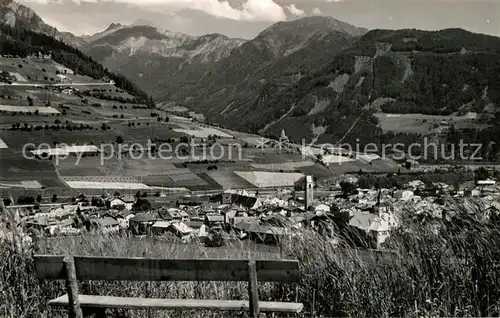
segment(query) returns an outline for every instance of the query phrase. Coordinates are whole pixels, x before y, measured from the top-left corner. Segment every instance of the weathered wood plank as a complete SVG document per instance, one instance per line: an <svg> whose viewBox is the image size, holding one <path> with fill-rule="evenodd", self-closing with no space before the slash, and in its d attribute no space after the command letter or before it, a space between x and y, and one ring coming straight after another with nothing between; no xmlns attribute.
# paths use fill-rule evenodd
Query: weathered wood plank
<svg viewBox="0 0 500 318"><path fill-rule="evenodd" d="M80 307L78 295L79 295L78 290L78 282L76 277L76 273L74 261L72 257L68 256L64 257L63 261L65 272L65 279L66 289L68 297L68 310L70 318L83 318L82 311Z"/></svg>
<svg viewBox="0 0 500 318"><path fill-rule="evenodd" d="M248 260L208 259L160 259L93 257L78 256L74 258L77 276L78 280L101 280L112 281L116 280L127 281L248 281ZM294 282L299 280L299 262L295 260L256 260L257 277L260 281L275 282ZM35 255L35 268L38 279L65 279L62 256Z"/></svg>
<svg viewBox="0 0 500 318"><path fill-rule="evenodd" d="M256 265L255 261L252 260L248 262L248 272L249 270L248 283L249 300L250 318L259 318L259 302L257 278Z"/></svg>
<svg viewBox="0 0 500 318"><path fill-rule="evenodd" d="M170 309L185 310L226 310L230 311L245 310L249 310L249 304L248 300L219 300L185 299L164 299L142 298L116 297L108 296L79 295L79 299L81 307L110 308L137 309L149 309L166 310ZM274 312L299 313L303 308L303 304L299 303L271 302L259 301L259 307L261 312ZM55 299L49 301L49 306L68 306L68 299L67 294Z"/></svg>

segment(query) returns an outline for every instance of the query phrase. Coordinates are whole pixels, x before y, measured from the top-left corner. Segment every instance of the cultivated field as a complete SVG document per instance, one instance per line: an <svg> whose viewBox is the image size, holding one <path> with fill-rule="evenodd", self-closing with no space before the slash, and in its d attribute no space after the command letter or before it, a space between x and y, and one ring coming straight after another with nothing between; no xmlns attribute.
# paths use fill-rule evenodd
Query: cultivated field
<svg viewBox="0 0 500 318"><path fill-rule="evenodd" d="M70 187L76 189L103 189L103 190L107 189L134 190L148 190L152 188L142 183L135 182L133 183L121 182L107 182L77 181L66 181L66 184Z"/></svg>
<svg viewBox="0 0 500 318"><path fill-rule="evenodd" d="M322 157L322 161L327 164L337 163L343 163L355 161L356 160L349 157L336 155L325 155Z"/></svg>
<svg viewBox="0 0 500 318"><path fill-rule="evenodd" d="M260 188L273 187L286 187L293 186L293 184L305 175L301 173L290 173L268 172L256 171L248 172L236 171L235 173L239 176L255 186Z"/></svg>
<svg viewBox="0 0 500 318"><path fill-rule="evenodd" d="M0 111L8 112L13 113L32 113L32 114L38 111L39 114L59 114L60 112L56 109L52 107L48 107L28 106L16 106L0 105Z"/></svg>
<svg viewBox="0 0 500 318"><path fill-rule="evenodd" d="M214 128L204 127L196 127L198 128L184 129L174 129L174 131L195 137L200 138L206 138L211 135L216 135L220 137L227 138L232 138L232 136L228 134Z"/></svg>
<svg viewBox="0 0 500 318"><path fill-rule="evenodd" d="M405 172L406 170L405 168L388 159L376 159L367 164L358 160L344 163L337 164L333 163L328 165L328 169L332 172L338 175L345 173L352 173L361 171L369 173L388 173Z"/></svg>
<svg viewBox="0 0 500 318"><path fill-rule="evenodd" d="M186 174L174 176L160 175L149 175L142 178L142 181L152 186L169 187L181 187L190 189L195 190L207 189L209 185L202 179L198 175L190 173L186 173Z"/></svg>
<svg viewBox="0 0 500 318"><path fill-rule="evenodd" d="M0 58L0 66L15 75L18 81L0 88L5 98L0 98L0 112L8 115L0 117L0 164L0 181L19 183L34 180L46 188L63 187L61 191L71 191L76 187L96 191L104 187L111 187L121 189L128 187L149 187L188 188L192 190L291 186L295 180L304 174L311 174L318 178L326 178L338 172L334 164L330 169L314 162L297 151L281 150L272 147L273 142L269 142L264 149L260 148L262 137L208 125L166 112L176 109L148 109L143 105L133 104L131 96L110 84L77 75L66 69L67 82L56 75L56 71L64 73L64 67L49 60ZM23 159L21 151L26 142L34 143L35 148L44 143L54 147L59 143L70 145L95 145L104 155L83 157L72 156L56 161ZM173 148L171 153L161 152L166 158L149 158L147 151L143 154L129 150L134 143L146 146L148 140L169 144ZM174 150L184 135L198 143L210 135L216 135L220 138L214 146L192 148L191 144L182 146L191 153L180 158ZM388 169L375 162L370 164L355 161L350 169L343 165L342 170L367 170ZM118 156L119 147L126 152ZM16 114L5 110L18 109ZM22 111L32 110L31 115ZM118 98L130 99L118 102ZM280 172L294 172L290 174L280 174ZM35 116L34 109L40 109ZM115 156L110 156L113 149Z"/></svg>
<svg viewBox="0 0 500 318"><path fill-rule="evenodd" d="M93 182L116 183L139 183L139 181L131 177L124 176L120 175L114 176L106 175L108 176L92 176L89 175L85 176L65 176L61 178L63 181L68 182Z"/></svg>
<svg viewBox="0 0 500 318"><path fill-rule="evenodd" d="M0 180L0 187L9 188L16 188L35 189L40 189L44 186L37 181L27 181L9 182L5 182Z"/></svg>
<svg viewBox="0 0 500 318"><path fill-rule="evenodd" d="M52 163L48 161L31 160L23 158L20 154L14 153L9 149L3 149L0 153L0 179L3 182L9 182L14 181L18 182L25 181L30 181L34 180L40 182L45 187L56 187L63 186L59 179Z"/></svg>
<svg viewBox="0 0 500 318"><path fill-rule="evenodd" d="M219 184L222 189L239 189L250 188L254 186L254 185L239 176L235 172L229 171L220 170L218 171L209 171L205 174L212 179L218 184Z"/></svg>
<svg viewBox="0 0 500 318"><path fill-rule="evenodd" d="M279 170L288 171L294 171L298 168L310 166L314 165L314 162L310 161L300 161L298 162L290 162L280 163L258 164L251 164L252 167L256 169L266 170L281 171Z"/></svg>
<svg viewBox="0 0 500 318"><path fill-rule="evenodd" d="M69 145L99 145L102 143L107 143L114 142L118 134L112 130L105 133L98 130L84 131L59 131L28 132L26 131L0 131L1 138L13 149L21 150L26 143L33 143L37 147L42 144L47 144L51 146L55 143L63 143Z"/></svg>
<svg viewBox="0 0 500 318"><path fill-rule="evenodd" d="M474 128L476 124L477 113L469 113L463 116L442 116L434 115L412 114L394 114L378 113L375 114L379 121L379 125L384 132L391 131L395 132L425 134L430 133L440 126L443 121L459 125L463 128L469 127Z"/></svg>

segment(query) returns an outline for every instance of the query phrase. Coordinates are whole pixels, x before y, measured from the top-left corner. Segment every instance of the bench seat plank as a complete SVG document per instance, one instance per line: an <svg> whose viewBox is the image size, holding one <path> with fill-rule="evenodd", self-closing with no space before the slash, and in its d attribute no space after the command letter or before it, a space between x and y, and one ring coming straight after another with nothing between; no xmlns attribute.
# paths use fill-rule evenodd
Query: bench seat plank
<svg viewBox="0 0 500 318"><path fill-rule="evenodd" d="M81 307L106 308L146 309L172 309L189 310L193 309L218 310L249 310L249 301L241 300L211 300L189 299L164 299L142 298L121 297L107 296L79 295L79 299ZM277 302L259 301L259 305L260 311L267 312L275 312L298 313L303 309L303 304L299 303ZM68 306L68 298L66 294L55 299L49 301L49 306Z"/></svg>

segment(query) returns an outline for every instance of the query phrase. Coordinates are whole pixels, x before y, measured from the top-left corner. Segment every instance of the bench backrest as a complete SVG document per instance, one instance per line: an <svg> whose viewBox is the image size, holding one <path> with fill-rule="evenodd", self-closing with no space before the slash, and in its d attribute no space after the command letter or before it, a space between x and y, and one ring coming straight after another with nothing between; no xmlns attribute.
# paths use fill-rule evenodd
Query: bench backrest
<svg viewBox="0 0 500 318"><path fill-rule="evenodd" d="M74 263L76 270L76 278L80 280L131 281L249 281L249 260L213 259L162 259L98 257L74 256ZM256 273L259 281L272 282L297 282L299 278L299 262L295 260L255 260ZM66 279L66 274L63 262L64 256L42 255L35 255L35 270L38 278L47 280Z"/></svg>

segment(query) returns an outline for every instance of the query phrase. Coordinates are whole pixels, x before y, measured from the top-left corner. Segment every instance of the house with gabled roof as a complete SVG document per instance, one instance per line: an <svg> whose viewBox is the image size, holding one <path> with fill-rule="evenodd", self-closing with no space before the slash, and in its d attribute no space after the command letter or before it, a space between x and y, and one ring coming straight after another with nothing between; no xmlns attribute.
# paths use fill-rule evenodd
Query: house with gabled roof
<svg viewBox="0 0 500 318"><path fill-rule="evenodd" d="M150 228L156 221L160 221L161 219L160 217L154 214L148 213L141 213L137 214L129 220L129 228L131 228L132 232L132 233L140 235L147 234Z"/></svg>
<svg viewBox="0 0 500 318"><path fill-rule="evenodd" d="M363 247L374 248L380 248L381 244L389 237L391 228L395 227L397 224L393 216L389 213L383 213L375 214L367 212L355 211L350 219L348 224L351 230L351 233L350 237L356 241Z"/></svg>
<svg viewBox="0 0 500 318"><path fill-rule="evenodd" d="M105 217L97 219L95 221L97 225L99 230L104 233L113 233L117 232L121 229L120 228L118 220L110 215L106 215Z"/></svg>

